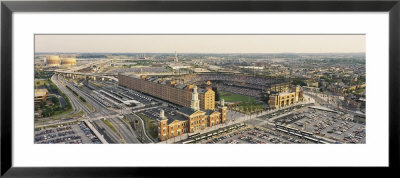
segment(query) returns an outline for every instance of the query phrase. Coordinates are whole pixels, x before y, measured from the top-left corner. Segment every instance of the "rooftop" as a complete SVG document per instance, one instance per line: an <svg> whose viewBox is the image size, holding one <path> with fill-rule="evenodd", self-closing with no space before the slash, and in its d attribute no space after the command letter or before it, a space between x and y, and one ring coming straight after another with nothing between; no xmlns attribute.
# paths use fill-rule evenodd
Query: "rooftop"
<svg viewBox="0 0 400 178"><path fill-rule="evenodd" d="M45 95L49 92L48 91L47 89L35 89L34 94L35 97L40 97Z"/></svg>
<svg viewBox="0 0 400 178"><path fill-rule="evenodd" d="M210 110L206 110L205 113L206 111L206 115L210 115L215 112L216 112L218 111Z"/></svg>
<svg viewBox="0 0 400 178"><path fill-rule="evenodd" d="M183 84L179 84L175 86L177 87L175 88L183 89L187 86Z"/></svg>
<svg viewBox="0 0 400 178"><path fill-rule="evenodd" d="M177 114L171 118L168 119L167 123L169 124L176 120L181 121L186 121L187 119L184 115L180 114Z"/></svg>
<svg viewBox="0 0 400 178"><path fill-rule="evenodd" d="M193 109L188 107L183 107L179 109L178 112L180 112L190 116L191 115L195 112L197 111Z"/></svg>

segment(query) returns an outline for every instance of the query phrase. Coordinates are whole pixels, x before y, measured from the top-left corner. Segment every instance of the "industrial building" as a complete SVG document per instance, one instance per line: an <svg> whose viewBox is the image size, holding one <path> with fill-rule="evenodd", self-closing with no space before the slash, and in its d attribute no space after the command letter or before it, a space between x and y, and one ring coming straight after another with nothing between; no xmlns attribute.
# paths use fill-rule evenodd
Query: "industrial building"
<svg viewBox="0 0 400 178"><path fill-rule="evenodd" d="M60 64L60 60L59 56L46 56L45 60L46 66L59 66Z"/></svg>
<svg viewBox="0 0 400 178"><path fill-rule="evenodd" d="M46 66L60 66L60 63L63 66L69 66L76 65L76 57L72 55L62 55L60 59L60 56L52 55L54 56L46 56Z"/></svg>
<svg viewBox="0 0 400 178"><path fill-rule="evenodd" d="M61 65L66 66L67 66L70 65L68 66L76 65L76 57L74 56L62 56L61 59Z"/></svg>

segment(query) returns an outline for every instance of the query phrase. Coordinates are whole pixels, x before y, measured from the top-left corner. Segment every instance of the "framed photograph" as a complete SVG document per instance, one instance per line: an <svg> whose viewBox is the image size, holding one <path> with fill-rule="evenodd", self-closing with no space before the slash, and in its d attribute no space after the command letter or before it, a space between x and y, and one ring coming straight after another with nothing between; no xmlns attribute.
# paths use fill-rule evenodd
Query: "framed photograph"
<svg viewBox="0 0 400 178"><path fill-rule="evenodd" d="M166 171L179 171L182 166L189 174L200 170L192 168L283 167L362 167L397 168L399 159L398 150L398 90L400 9L398 1L175 1L29 1L2 1L1 9L1 176L22 177L99 177L166 176ZM234 170L220 169L229 172Z"/></svg>

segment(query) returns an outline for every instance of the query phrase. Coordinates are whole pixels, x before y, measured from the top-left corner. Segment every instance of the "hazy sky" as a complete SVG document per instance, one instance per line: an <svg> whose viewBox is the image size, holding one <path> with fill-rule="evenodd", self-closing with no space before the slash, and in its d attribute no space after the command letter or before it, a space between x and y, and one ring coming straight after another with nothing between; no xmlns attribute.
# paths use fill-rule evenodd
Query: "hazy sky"
<svg viewBox="0 0 400 178"><path fill-rule="evenodd" d="M365 35L35 35L35 52L70 52L74 53L85 52L125 53L156 53L160 52L167 53L174 53L175 50L179 53L286 53L324 53L341 52L345 53L352 52L365 52Z"/></svg>

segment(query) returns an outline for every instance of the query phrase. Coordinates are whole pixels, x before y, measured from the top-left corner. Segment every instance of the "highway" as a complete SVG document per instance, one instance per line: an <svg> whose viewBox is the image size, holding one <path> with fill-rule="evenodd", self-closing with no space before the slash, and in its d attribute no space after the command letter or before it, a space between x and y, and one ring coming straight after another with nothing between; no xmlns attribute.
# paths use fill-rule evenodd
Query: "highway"
<svg viewBox="0 0 400 178"><path fill-rule="evenodd" d="M115 127L122 137L124 143L140 143L131 127L118 117L116 116L117 112L109 110L92 97L88 92L92 92L87 90L85 91L75 86L71 83L70 82L66 82L69 87L71 88L86 100L90 105L94 107L95 111L94 113L90 114L90 119L93 120L92 118L97 118L101 117L105 118L110 121L111 124ZM108 129L108 125L107 127L103 127L108 130L108 133L111 131L109 130ZM115 140L115 135L113 136Z"/></svg>
<svg viewBox="0 0 400 178"><path fill-rule="evenodd" d="M81 89L75 86L71 82L66 82L68 86L76 92L86 100L90 105L94 107L95 113L89 114L90 120L94 122L95 119L102 118L106 118L116 129L119 132L120 136L115 134L110 128L103 123L95 122L98 126L106 130L105 134L110 136L112 140L118 143L140 143L132 128L126 123L118 117L118 113L114 111L110 110L100 103L90 95L91 90L89 88ZM91 89L95 89L93 86Z"/></svg>
<svg viewBox="0 0 400 178"><path fill-rule="evenodd" d="M76 113L80 111L84 111L87 114L91 113L90 109L88 108L82 103L80 101L75 95L62 84L56 74L51 77L51 81L66 95L69 99L73 108L74 112L70 114L72 114ZM63 80L62 77L61 79Z"/></svg>
<svg viewBox="0 0 400 178"><path fill-rule="evenodd" d="M103 135L104 135L105 139L110 143L125 143L116 133L103 122L103 120L94 120L96 121L92 121L92 123L99 132Z"/></svg>
<svg viewBox="0 0 400 178"><path fill-rule="evenodd" d="M57 116L55 119L51 117L47 118L41 118L40 121L35 123L35 127L45 126L47 125L60 124L65 122L69 122L77 120L80 118L76 119L75 117L75 119L68 117L81 111L85 112L87 114L91 113L91 111L69 90L62 84L57 75L52 75L51 80L59 89L62 92L67 96L70 101L73 111L69 113L62 115Z"/></svg>
<svg viewBox="0 0 400 178"><path fill-rule="evenodd" d="M91 73L75 72L81 70L85 68L87 68L94 65L100 65L105 64L113 61L111 60L113 59L105 59L103 60L91 63L86 64L84 65L73 67L73 68L68 70L60 69L55 70L55 72L59 73L70 74L82 75L89 76L93 76L102 78L102 77L111 79L117 81L118 81L118 79L114 77L108 75L100 74Z"/></svg>
<svg viewBox="0 0 400 178"><path fill-rule="evenodd" d="M138 139L136 135L131 126L124 122L120 117L117 112L108 109L108 108L98 101L90 93L94 91L86 87L86 86L82 89L74 85L73 83L66 80L61 76L57 75L53 75L51 78L52 81L69 99L73 108L73 112L71 114L77 113L81 111L86 112L87 118L83 120L92 122L95 127L101 134L105 135L105 138L111 143L141 143ZM87 104L93 107L94 110L90 110L72 91L76 92L80 96L86 100ZM115 128L119 134L116 133L109 127L104 123L103 118L107 119ZM148 142L152 142L149 138ZM42 124L49 124L49 122L45 122L47 123ZM142 124L143 130L145 128ZM66 87L67 85L71 90Z"/></svg>
<svg viewBox="0 0 400 178"><path fill-rule="evenodd" d="M88 115L90 118L93 117L98 117L112 115L117 114L114 112L109 110L102 105L97 102L91 95L83 91L69 82L63 80L66 84L68 86L77 93L78 93L78 95L84 98L88 104L92 106L93 107L95 111L94 111Z"/></svg>
<svg viewBox="0 0 400 178"><path fill-rule="evenodd" d="M117 117L113 117L108 119L110 122L117 130L121 135L126 143L140 143L131 127L128 125L121 119Z"/></svg>

